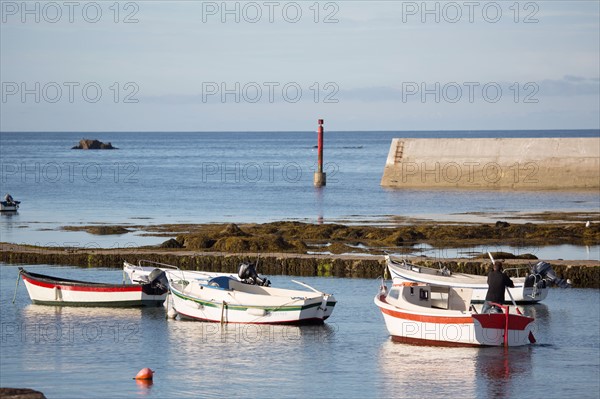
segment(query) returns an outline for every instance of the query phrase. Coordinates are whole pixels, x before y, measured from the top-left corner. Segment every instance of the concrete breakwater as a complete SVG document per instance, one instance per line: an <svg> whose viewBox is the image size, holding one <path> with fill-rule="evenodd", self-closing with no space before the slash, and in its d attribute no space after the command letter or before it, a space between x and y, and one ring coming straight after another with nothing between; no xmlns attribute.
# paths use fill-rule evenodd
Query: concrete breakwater
<svg viewBox="0 0 600 399"><path fill-rule="evenodd" d="M140 259L175 265L185 270L198 270L236 273L241 262L256 261L258 254L196 253L189 251L145 249L125 250L85 250L69 251L58 248L43 248L6 244L2 244L0 252L0 262L14 264L44 264L69 265L83 267L96 267L121 268L123 259L135 264ZM343 255L309 255L282 253L261 254L259 262L259 272L267 276L280 275L336 277L357 278L376 278L384 275L385 263L383 257L366 257ZM597 261L560 261L550 261L558 276L572 281L574 287L585 288L600 288L600 266ZM489 269L490 261L467 259L449 259L441 261L433 258L415 258L412 263L436 268L445 266L456 272L485 275ZM521 260L506 260L507 267L528 266L529 262Z"/></svg>
<svg viewBox="0 0 600 399"><path fill-rule="evenodd" d="M397 138L392 141L381 181L381 186L399 188L446 188L493 189L558 190L585 189L600 189L600 137L595 138L547 138L431 139Z"/></svg>

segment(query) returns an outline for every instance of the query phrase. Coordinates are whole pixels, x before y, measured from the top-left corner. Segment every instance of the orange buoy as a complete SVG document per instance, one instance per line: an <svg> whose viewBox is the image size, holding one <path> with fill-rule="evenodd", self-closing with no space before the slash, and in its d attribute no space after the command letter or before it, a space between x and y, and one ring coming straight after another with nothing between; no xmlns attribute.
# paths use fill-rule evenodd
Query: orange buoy
<svg viewBox="0 0 600 399"><path fill-rule="evenodd" d="M137 380L152 380L153 378L154 371L149 368L144 368L138 372L134 379Z"/></svg>

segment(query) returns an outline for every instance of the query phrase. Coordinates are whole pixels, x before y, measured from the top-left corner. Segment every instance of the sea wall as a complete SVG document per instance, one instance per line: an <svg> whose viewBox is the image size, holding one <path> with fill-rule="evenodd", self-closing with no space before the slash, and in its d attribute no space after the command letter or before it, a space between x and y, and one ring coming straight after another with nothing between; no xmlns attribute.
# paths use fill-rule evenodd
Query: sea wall
<svg viewBox="0 0 600 399"><path fill-rule="evenodd" d="M121 268L124 259L136 264L138 259L142 259L174 265L186 270L196 270L237 273L240 263L258 259L256 254L234 254L212 255L186 254L164 251L160 252L122 253L117 250L109 252L99 253L80 251L72 253L39 248L35 251L0 251L0 262L15 264L45 264L70 265L84 267L106 267ZM378 258L362 259L343 257L311 257L288 254L272 254L260 256L258 271L266 276L283 275L359 278L369 278L374 279L384 275L385 263L382 257ZM558 277L572 280L573 287L582 288L600 288L600 265L579 264L575 261L550 262ZM413 260L413 263L436 268L445 266L455 272L486 275L491 264L486 260L457 259L442 261L438 259ZM528 261L511 260L506 262L507 267L528 266ZM373 281L374 291L377 287L377 282Z"/></svg>
<svg viewBox="0 0 600 399"><path fill-rule="evenodd" d="M431 139L393 138L381 182L381 186L397 188L443 188L550 190L600 189L600 137L594 138L523 138Z"/></svg>

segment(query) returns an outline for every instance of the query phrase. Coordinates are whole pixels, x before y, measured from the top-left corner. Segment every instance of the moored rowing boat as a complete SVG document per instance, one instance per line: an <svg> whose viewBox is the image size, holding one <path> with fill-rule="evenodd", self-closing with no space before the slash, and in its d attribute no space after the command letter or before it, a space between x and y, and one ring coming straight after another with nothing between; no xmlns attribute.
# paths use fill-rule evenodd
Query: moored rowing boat
<svg viewBox="0 0 600 399"><path fill-rule="evenodd" d="M33 303L37 304L67 306L128 307L147 306L160 306L164 301L168 292L166 281L163 272L155 273L153 280L145 284L110 284L67 279L29 272L19 267L20 276L24 281L29 295Z"/></svg>

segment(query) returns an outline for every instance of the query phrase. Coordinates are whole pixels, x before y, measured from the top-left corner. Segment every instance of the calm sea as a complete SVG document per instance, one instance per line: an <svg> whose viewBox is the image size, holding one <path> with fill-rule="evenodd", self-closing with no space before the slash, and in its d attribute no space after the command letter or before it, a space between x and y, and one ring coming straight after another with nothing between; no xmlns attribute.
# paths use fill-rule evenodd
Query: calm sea
<svg viewBox="0 0 600 399"><path fill-rule="evenodd" d="M63 308L31 304L22 281L12 305L17 272L16 266L0 265L1 332L0 387L30 387L44 392L48 398L220 398L243 397L270 398L511 398L524 397L547 398L597 398L600 391L600 291L589 289L553 289L543 304L522 307L525 314L535 317L535 333L538 343L530 347L512 348L445 348L413 346L391 342L380 313L372 302L380 284L377 280L322 278L302 278L305 282L325 291L334 293L339 302L331 318L322 326L293 327L285 326L225 325L190 321L166 320L163 308L139 309ZM116 270L71 268L41 265L26 267L34 271L79 279L120 282L123 274ZM144 366L156 371L153 386L138 385L132 378ZM271 276L276 286L292 286L287 276Z"/></svg>
<svg viewBox="0 0 600 399"><path fill-rule="evenodd" d="M97 237L85 233L56 231L59 226L94 223L139 224L228 222L265 222L278 220L370 222L384 220L391 215L422 217L444 220L465 220L464 213L489 212L500 214L518 211L531 212L551 210L583 211L600 210L600 197L594 192L539 192L412 190L393 190L382 188L380 182L392 137L597 137L599 130L556 131L355 132L325 132L325 165L328 185L323 189L314 189L312 180L316 165L316 132L116 133L0 133L1 193L10 193L23 204L17 215L2 215L0 221L0 240L44 245L117 247L153 244L163 240L133 233L120 236ZM84 137L109 142L120 149L112 151L77 151L69 149ZM576 259L599 259L600 248L592 247L558 257ZM469 220L478 221L478 216L468 216Z"/></svg>

